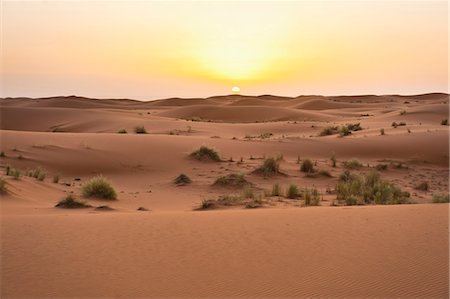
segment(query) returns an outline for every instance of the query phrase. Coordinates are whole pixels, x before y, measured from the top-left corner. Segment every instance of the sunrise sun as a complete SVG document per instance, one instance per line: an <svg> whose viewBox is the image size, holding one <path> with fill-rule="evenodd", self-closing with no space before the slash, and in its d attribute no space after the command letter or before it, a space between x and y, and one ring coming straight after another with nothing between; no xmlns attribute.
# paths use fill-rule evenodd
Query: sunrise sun
<svg viewBox="0 0 450 299"><path fill-rule="evenodd" d="M231 89L233 93L238 94L240 92L240 88L237 86L233 86L235 87L231 87L233 88Z"/></svg>

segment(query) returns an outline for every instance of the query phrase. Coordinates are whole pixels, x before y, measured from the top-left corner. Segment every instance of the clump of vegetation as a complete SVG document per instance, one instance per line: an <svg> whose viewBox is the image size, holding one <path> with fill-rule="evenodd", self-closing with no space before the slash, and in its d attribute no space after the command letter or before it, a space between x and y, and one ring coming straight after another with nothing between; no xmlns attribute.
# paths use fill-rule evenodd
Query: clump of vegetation
<svg viewBox="0 0 450 299"><path fill-rule="evenodd" d="M402 110L400 113L400 115L405 115L406 114L406 110Z"/></svg>
<svg viewBox="0 0 450 299"><path fill-rule="evenodd" d="M227 175L218 177L214 183L214 185L219 186L224 186L241 187L250 185L250 183L245 179L244 174L229 174Z"/></svg>
<svg viewBox="0 0 450 299"><path fill-rule="evenodd" d="M304 159L302 163L300 169L302 172L307 173L313 173L315 171L313 162L309 159Z"/></svg>
<svg viewBox="0 0 450 299"><path fill-rule="evenodd" d="M353 124L346 124L346 128L350 131L358 131L362 130L362 128L360 124L361 123L355 123Z"/></svg>
<svg viewBox="0 0 450 299"><path fill-rule="evenodd" d="M404 192L393 184L387 181L381 180L378 172L373 171L363 176L351 174L346 174L341 177L345 180L340 180L336 187L338 201L344 201L346 205L360 205L372 203L379 204L400 204L409 203L409 192Z"/></svg>
<svg viewBox="0 0 450 299"><path fill-rule="evenodd" d="M387 170L388 166L387 164L377 164L375 167L375 169L379 171L383 171Z"/></svg>
<svg viewBox="0 0 450 299"><path fill-rule="evenodd" d="M449 124L448 119L444 119L441 121L441 125L443 125L448 126Z"/></svg>
<svg viewBox="0 0 450 299"><path fill-rule="evenodd" d="M2 178L0 178L0 194L5 194L7 192L6 181Z"/></svg>
<svg viewBox="0 0 450 299"><path fill-rule="evenodd" d="M37 180L41 181L45 181L44 180L46 177L46 172L41 172L37 178Z"/></svg>
<svg viewBox="0 0 450 299"><path fill-rule="evenodd" d="M384 128L381 128L380 131L380 135L385 135L385 131Z"/></svg>
<svg viewBox="0 0 450 299"><path fill-rule="evenodd" d="M280 170L280 161L272 157L267 157L264 161L262 165L255 170L255 172L262 173L265 177L273 175L282 174Z"/></svg>
<svg viewBox="0 0 450 299"><path fill-rule="evenodd" d="M12 168L11 168L9 172L12 177L17 180L20 178L21 174L22 174L20 169Z"/></svg>
<svg viewBox="0 0 450 299"><path fill-rule="evenodd" d="M127 134L128 133L126 129L121 129L116 132L119 134Z"/></svg>
<svg viewBox="0 0 450 299"><path fill-rule="evenodd" d="M330 126L323 129L319 134L319 136L326 136L330 135L339 134L340 137L342 137L350 135L352 131L357 131L362 130L360 123L355 123L353 124L347 124L343 126L337 127L339 126Z"/></svg>
<svg viewBox="0 0 450 299"><path fill-rule="evenodd" d="M254 198L254 195L253 190L250 186L246 186L243 191L243 194L244 198L248 199L249 198Z"/></svg>
<svg viewBox="0 0 450 299"><path fill-rule="evenodd" d="M287 189L286 192L286 198L293 199L298 199L299 195L299 190L296 184L290 184Z"/></svg>
<svg viewBox="0 0 450 299"><path fill-rule="evenodd" d="M414 189L422 191L427 191L429 190L429 186L428 182L424 181L422 182L416 186L415 187Z"/></svg>
<svg viewBox="0 0 450 299"><path fill-rule="evenodd" d="M344 161L343 163L344 167L348 169L357 169L362 167L363 166L361 162L359 160L355 159L350 159L352 160Z"/></svg>
<svg viewBox="0 0 450 299"><path fill-rule="evenodd" d="M4 158L5 156L6 158L6 155L4 151L1 151L0 153L0 157Z"/></svg>
<svg viewBox="0 0 450 299"><path fill-rule="evenodd" d="M337 161L335 154L333 153L330 159L332 163L332 167L334 167L335 169Z"/></svg>
<svg viewBox="0 0 450 299"><path fill-rule="evenodd" d="M337 126L329 126L331 127L327 127L322 130L319 134L319 136L325 136L337 134L339 129Z"/></svg>
<svg viewBox="0 0 450 299"><path fill-rule="evenodd" d="M319 206L320 204L320 195L317 189L315 188L310 189L306 188L302 190L302 198L303 198L305 202L305 206Z"/></svg>
<svg viewBox="0 0 450 299"><path fill-rule="evenodd" d="M341 126L343 127L340 127L339 132L339 136L342 137L346 136L351 135L351 131L345 126Z"/></svg>
<svg viewBox="0 0 450 299"><path fill-rule="evenodd" d="M52 182L53 180L53 183L58 183L60 179L59 175L54 175L53 178Z"/></svg>
<svg viewBox="0 0 450 299"><path fill-rule="evenodd" d="M144 126L137 126L134 128L134 132L137 134L147 134L147 132Z"/></svg>
<svg viewBox="0 0 450 299"><path fill-rule="evenodd" d="M184 174L181 174L174 179L174 183L179 186L183 186L191 183L192 181L188 176Z"/></svg>
<svg viewBox="0 0 450 299"><path fill-rule="evenodd" d="M110 207L107 205L103 205L96 207L95 210L102 211L114 211L115 209Z"/></svg>
<svg viewBox="0 0 450 299"><path fill-rule="evenodd" d="M236 195L223 195L225 196L220 196L216 199L211 199L203 200L200 207L196 209L198 210L202 210L213 209L223 207L238 206L242 205L243 207L244 205L249 202L245 200L242 196Z"/></svg>
<svg viewBox="0 0 450 299"><path fill-rule="evenodd" d="M406 123L404 122L398 122L400 123L393 122L392 125L392 127L397 128L399 126L406 126Z"/></svg>
<svg viewBox="0 0 450 299"><path fill-rule="evenodd" d="M140 207L136 210L139 211L150 211L146 208L144 207Z"/></svg>
<svg viewBox="0 0 450 299"><path fill-rule="evenodd" d="M449 194L433 194L432 201L434 203L449 203Z"/></svg>
<svg viewBox="0 0 450 299"><path fill-rule="evenodd" d="M74 196L71 194L70 193L67 197L58 202L54 207L71 209L84 208L89 208L93 206L87 204L84 202L76 200Z"/></svg>
<svg viewBox="0 0 450 299"><path fill-rule="evenodd" d="M275 183L274 185L273 183L272 189L271 196L276 196L278 197L282 195L282 189L280 184L279 183Z"/></svg>
<svg viewBox="0 0 450 299"><path fill-rule="evenodd" d="M39 180L39 178L44 178L41 180L45 179L46 174L45 170L40 167L37 168L28 170L27 172L27 176L32 177Z"/></svg>
<svg viewBox="0 0 450 299"><path fill-rule="evenodd" d="M92 178L82 186L82 193L84 197L93 198L97 198L113 200L117 199L117 195L116 192L109 181L105 178L100 175Z"/></svg>
<svg viewBox="0 0 450 299"><path fill-rule="evenodd" d="M191 153L190 155L198 160L208 160L218 162L222 161L221 160L219 154L215 150L210 148L206 146L201 146L199 149Z"/></svg>

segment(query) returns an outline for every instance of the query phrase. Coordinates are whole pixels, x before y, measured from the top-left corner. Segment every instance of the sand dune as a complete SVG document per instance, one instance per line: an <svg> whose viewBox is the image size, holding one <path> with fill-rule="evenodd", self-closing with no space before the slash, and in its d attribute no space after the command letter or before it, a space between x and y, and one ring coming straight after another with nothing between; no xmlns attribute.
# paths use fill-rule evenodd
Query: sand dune
<svg viewBox="0 0 450 299"><path fill-rule="evenodd" d="M415 96L347 96L343 97L303 96L292 98L269 95L257 96L217 96L204 99L183 99L175 98L143 102L138 101L73 97L2 99L0 103L1 120L0 167L8 191L0 200L2 247L1 298L93 298L97 297L168 298L449 298L448 204L431 204L433 194L449 194L449 126L440 123L448 117L448 96L439 93ZM374 170L376 165L385 164L380 176L409 192L413 205L331 206L337 196L333 191L345 169L344 162L357 158L363 165L351 173L363 174ZM233 206L222 210L195 211L203 200L242 193L242 188L214 187L215 179L228 174L242 174L253 187L254 195L265 198L276 182L285 190L289 184L318 189L321 207L304 207L303 201L269 196L268 204L256 210ZM118 200L84 199L92 208L73 210L54 208L56 203L70 193L81 199L81 186L98 173L106 176L116 189ZM253 171L269 156L282 156L279 166L284 175L265 177ZM23 175L19 180L4 175L7 165L22 170L42 168L47 176L41 181ZM198 161L189 155L202 145L207 145L219 153L222 162ZM359 123L363 129L344 137L336 135L320 136L324 128ZM328 172L330 176L309 176L301 172L297 160L312 159L315 169ZM193 182L185 186L174 185L174 179L181 173L188 175ZM144 126L148 134L134 134L135 126ZM417 184L426 181L430 190L417 190ZM114 211L95 210L100 205L109 205ZM391 127L393 121L405 122L405 126ZM116 134L119 129L126 129L129 134ZM337 161L333 168L330 158L334 155ZM60 181L54 184L51 179L57 175ZM140 206L150 211L137 211Z"/></svg>

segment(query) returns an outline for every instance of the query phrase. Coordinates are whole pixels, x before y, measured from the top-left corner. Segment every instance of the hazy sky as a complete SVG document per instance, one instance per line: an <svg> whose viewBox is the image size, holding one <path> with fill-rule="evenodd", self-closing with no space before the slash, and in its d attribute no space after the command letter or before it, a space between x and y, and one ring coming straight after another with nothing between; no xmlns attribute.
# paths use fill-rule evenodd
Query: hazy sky
<svg viewBox="0 0 450 299"><path fill-rule="evenodd" d="M34 97L73 94L94 97L124 97L142 99L173 97L200 97L231 93L231 87L239 85L242 94L271 94L284 95L317 94L410 94L448 90L447 70L448 64L448 10L446 1L307 1L287 2L273 1L221 2L205 1L201 2L90 1L8 1L2 0L2 91L1 96L29 96Z"/></svg>

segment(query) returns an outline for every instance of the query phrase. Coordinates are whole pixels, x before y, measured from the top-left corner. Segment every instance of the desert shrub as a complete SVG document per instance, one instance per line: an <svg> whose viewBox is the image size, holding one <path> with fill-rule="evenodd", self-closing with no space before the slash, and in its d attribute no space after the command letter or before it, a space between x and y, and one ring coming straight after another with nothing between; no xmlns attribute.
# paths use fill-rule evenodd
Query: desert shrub
<svg viewBox="0 0 450 299"><path fill-rule="evenodd" d="M327 127L322 130L319 134L319 136L324 136L333 135L338 133L338 127L336 126L329 126L331 127Z"/></svg>
<svg viewBox="0 0 450 299"><path fill-rule="evenodd" d="M127 134L128 133L126 129L121 129L116 132L119 134Z"/></svg>
<svg viewBox="0 0 450 299"><path fill-rule="evenodd" d="M37 180L42 181L46 178L46 172L40 172L38 178L37 176Z"/></svg>
<svg viewBox="0 0 450 299"><path fill-rule="evenodd" d="M350 131L357 131L362 130L362 128L360 124L361 123L355 123L353 124L346 124L346 128Z"/></svg>
<svg viewBox="0 0 450 299"><path fill-rule="evenodd" d="M302 163L300 169L303 172L307 173L311 173L315 171L314 168L313 162L309 159L304 159Z"/></svg>
<svg viewBox="0 0 450 299"><path fill-rule="evenodd" d="M415 187L414 189L422 191L428 191L429 189L429 184L425 181L422 182L416 186Z"/></svg>
<svg viewBox="0 0 450 299"><path fill-rule="evenodd" d="M44 174L44 179L45 177L45 170L40 167L37 168L28 170L27 172L27 176L32 177L38 179L43 176L41 175Z"/></svg>
<svg viewBox="0 0 450 299"><path fill-rule="evenodd" d="M381 128L380 131L380 135L385 135L385 131L384 128Z"/></svg>
<svg viewBox="0 0 450 299"><path fill-rule="evenodd" d="M201 146L199 149L191 153L190 155L198 160L209 160L218 162L221 161L219 154L215 150L210 148L206 146Z"/></svg>
<svg viewBox="0 0 450 299"><path fill-rule="evenodd" d="M356 175L352 173L348 170L345 170L339 177L339 181L344 182L348 182L352 180L356 179Z"/></svg>
<svg viewBox="0 0 450 299"><path fill-rule="evenodd" d="M102 206L97 206L95 209L95 210L100 211L114 211L115 209L111 207L110 207L107 205L100 205Z"/></svg>
<svg viewBox="0 0 450 299"><path fill-rule="evenodd" d="M362 167L363 166L361 162L359 160L355 159L350 159L352 160L344 161L343 163L344 167L348 169L357 169Z"/></svg>
<svg viewBox="0 0 450 299"><path fill-rule="evenodd" d="M184 174L181 174L175 178L174 181L175 184L181 186L186 185L191 183L192 181L188 176Z"/></svg>
<svg viewBox="0 0 450 299"><path fill-rule="evenodd" d="M12 174L10 174L12 167L10 165L6 165L5 168L5 175L9 176Z"/></svg>
<svg viewBox="0 0 450 299"><path fill-rule="evenodd" d="M406 126L406 123L404 122L398 122L400 123L393 122L391 126L395 128L397 128L399 126Z"/></svg>
<svg viewBox="0 0 450 299"><path fill-rule="evenodd" d="M400 115L405 115L406 114L406 110L402 110L400 113Z"/></svg>
<svg viewBox="0 0 450 299"><path fill-rule="evenodd" d="M449 124L448 119L444 119L441 121L441 125L443 125L447 126Z"/></svg>
<svg viewBox="0 0 450 299"><path fill-rule="evenodd" d="M279 183L275 183L274 185L273 183L272 189L271 196L281 196L282 194L282 189L280 184Z"/></svg>
<svg viewBox="0 0 450 299"><path fill-rule="evenodd" d="M333 154L330 159L332 163L332 167L336 167L337 160L335 156L335 154Z"/></svg>
<svg viewBox="0 0 450 299"><path fill-rule="evenodd" d="M108 199L113 200L117 198L116 192L109 181L105 178L100 175L92 178L82 186L82 193L84 197L92 198L91 197L95 198Z"/></svg>
<svg viewBox="0 0 450 299"><path fill-rule="evenodd" d="M20 178L21 174L21 170L16 168L11 168L10 172L9 170L10 176L11 176L15 179L18 180Z"/></svg>
<svg viewBox="0 0 450 299"><path fill-rule="evenodd" d="M388 166L387 164L377 164L375 167L376 170L381 171L387 170Z"/></svg>
<svg viewBox="0 0 450 299"><path fill-rule="evenodd" d="M227 186L242 187L250 184L245 178L243 174L229 174L227 175L218 177L214 183L214 185L223 186Z"/></svg>
<svg viewBox="0 0 450 299"><path fill-rule="evenodd" d="M88 208L92 206L90 205L89 205L84 202L79 201L75 199L75 197L71 194L70 193L67 197L58 202L54 207L71 209L82 208Z"/></svg>
<svg viewBox="0 0 450 299"><path fill-rule="evenodd" d="M2 178L0 178L0 194L3 194L7 192L6 181Z"/></svg>
<svg viewBox="0 0 450 299"><path fill-rule="evenodd" d="M6 155L4 151L1 151L0 153L0 157L6 157Z"/></svg>
<svg viewBox="0 0 450 299"><path fill-rule="evenodd" d="M255 199L251 201L247 203L246 202L245 208L247 209L251 209L263 207L263 201L260 199Z"/></svg>
<svg viewBox="0 0 450 299"><path fill-rule="evenodd" d="M137 134L147 134L147 132L144 126L137 126L134 128L134 132Z"/></svg>
<svg viewBox="0 0 450 299"><path fill-rule="evenodd" d="M246 186L243 191L243 197L247 199L250 198L254 198L254 195L253 190L250 186Z"/></svg>
<svg viewBox="0 0 450 299"><path fill-rule="evenodd" d="M202 210L213 209L222 207L233 206L245 205L246 203L243 197L238 195L223 195L225 196L220 196L216 199L207 199L202 201L201 205L196 209L198 210Z"/></svg>
<svg viewBox="0 0 450 299"><path fill-rule="evenodd" d="M279 174L281 174L280 167L280 162L276 159L272 157L269 157L265 159L262 165L255 170L257 172L261 173L265 176L269 176Z"/></svg>
<svg viewBox="0 0 450 299"><path fill-rule="evenodd" d="M287 189L286 192L286 198L293 199L297 199L299 196L299 191L297 185L293 184L290 184Z"/></svg>
<svg viewBox="0 0 450 299"><path fill-rule="evenodd" d="M320 195L317 189L315 188L310 189L306 188L302 190L302 197L305 201L305 205L308 206L316 206L320 205Z"/></svg>
<svg viewBox="0 0 450 299"><path fill-rule="evenodd" d="M53 180L53 183L58 183L60 179L59 175L54 175L53 178L52 182Z"/></svg>
<svg viewBox="0 0 450 299"><path fill-rule="evenodd" d="M449 194L433 194L432 201L434 203L449 203Z"/></svg>
<svg viewBox="0 0 450 299"><path fill-rule="evenodd" d="M346 136L351 135L351 131L347 128L349 127L343 126L339 128L339 136L342 137Z"/></svg>

